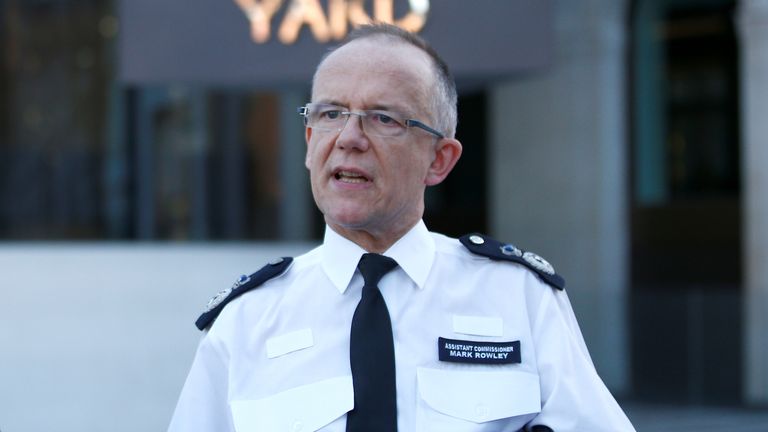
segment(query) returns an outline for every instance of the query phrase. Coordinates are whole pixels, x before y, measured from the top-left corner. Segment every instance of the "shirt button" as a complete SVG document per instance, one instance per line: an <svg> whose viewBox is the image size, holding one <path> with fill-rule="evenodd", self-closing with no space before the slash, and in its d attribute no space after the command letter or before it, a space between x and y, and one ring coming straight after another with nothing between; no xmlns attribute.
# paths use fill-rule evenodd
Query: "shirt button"
<svg viewBox="0 0 768 432"><path fill-rule="evenodd" d="M482 404L478 404L475 409L476 414L480 420L485 419L489 416L490 412L489 408L486 405Z"/></svg>
<svg viewBox="0 0 768 432"><path fill-rule="evenodd" d="M294 421L291 426L290 431L293 432L300 432L303 428L304 424L300 421Z"/></svg>

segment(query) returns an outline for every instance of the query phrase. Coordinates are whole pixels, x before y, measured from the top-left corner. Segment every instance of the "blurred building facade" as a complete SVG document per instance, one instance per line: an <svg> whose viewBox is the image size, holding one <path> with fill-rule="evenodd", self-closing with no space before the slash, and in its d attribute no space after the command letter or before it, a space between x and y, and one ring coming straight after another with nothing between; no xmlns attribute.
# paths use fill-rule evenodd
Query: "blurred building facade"
<svg viewBox="0 0 768 432"><path fill-rule="evenodd" d="M425 20L421 33L437 45L467 45L477 51L483 41L496 60L479 62L455 57L460 94L458 138L465 144L465 155L447 183L428 192L427 226L452 235L481 230L547 257L567 279L569 292L599 373L617 394L642 400L693 403L768 405L768 278L763 268L768 261L768 176L762 168L768 158L768 2L762 0L519 0L507 2L405 1L393 2L396 18L418 11ZM333 41L318 42L316 22L301 21L295 42L285 43L277 36L289 14L286 0L275 10L267 44L254 41L260 29L241 12L270 2L235 0L195 6L180 1L0 0L0 239L6 248L73 240L125 245L132 241L251 242L318 241L324 225L313 204L304 165L303 129L294 109L308 100L311 66ZM243 27L226 35L237 38L226 53L207 48L206 41L218 40L217 20ZM252 57L246 71L231 70L230 56ZM357 1L370 17L386 1ZM330 19L334 1L301 2L305 6L317 3ZM190 21L195 8L215 24ZM168 47L167 62L152 56ZM498 7L509 7L514 16L498 14ZM293 63L283 59L310 53Z"/></svg>

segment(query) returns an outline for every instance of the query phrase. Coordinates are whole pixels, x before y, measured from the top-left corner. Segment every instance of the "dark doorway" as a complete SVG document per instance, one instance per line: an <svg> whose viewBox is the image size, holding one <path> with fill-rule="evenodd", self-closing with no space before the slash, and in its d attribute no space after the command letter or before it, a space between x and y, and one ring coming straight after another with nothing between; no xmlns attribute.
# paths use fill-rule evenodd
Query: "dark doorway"
<svg viewBox="0 0 768 432"><path fill-rule="evenodd" d="M636 396L646 400L698 403L737 403L741 396L741 242L738 92L738 50L733 17L736 2L725 0L638 0L633 3L631 75L632 148L631 261L632 295L631 299L633 378Z"/></svg>
<svg viewBox="0 0 768 432"><path fill-rule="evenodd" d="M463 152L461 158L453 171L442 184L427 189L426 197L425 222L429 229L455 237L471 232L487 232L486 140L486 94L483 89L469 94L460 95L458 103L458 125L456 137L463 145Z"/></svg>

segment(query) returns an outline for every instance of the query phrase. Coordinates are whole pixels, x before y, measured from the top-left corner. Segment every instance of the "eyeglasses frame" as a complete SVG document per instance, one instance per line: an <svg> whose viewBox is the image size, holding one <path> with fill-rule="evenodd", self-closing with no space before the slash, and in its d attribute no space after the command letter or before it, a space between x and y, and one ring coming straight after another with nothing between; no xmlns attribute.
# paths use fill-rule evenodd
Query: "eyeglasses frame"
<svg viewBox="0 0 768 432"><path fill-rule="evenodd" d="M418 120L414 119L404 119L404 121L406 128L415 127L419 128L435 136L440 139L446 137L441 133L433 128ZM309 125L308 124L309 106L314 103L308 103L303 106L297 108L297 113L303 117L305 126ZM350 115L356 115L361 118L366 115L366 110L356 112L354 111L348 110L339 112L342 115L346 115L348 120ZM338 130L339 133L343 128ZM338 107L342 109L346 107ZM346 127L346 122L343 126Z"/></svg>

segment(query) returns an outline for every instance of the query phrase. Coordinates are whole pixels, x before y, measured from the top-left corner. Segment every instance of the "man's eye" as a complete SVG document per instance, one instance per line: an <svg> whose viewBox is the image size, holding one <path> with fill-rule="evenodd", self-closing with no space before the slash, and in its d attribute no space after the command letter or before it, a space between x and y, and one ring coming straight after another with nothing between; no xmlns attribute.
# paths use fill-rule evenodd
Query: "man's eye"
<svg viewBox="0 0 768 432"><path fill-rule="evenodd" d="M338 118L341 114L341 111L337 110L331 110L329 111L325 111L321 113L320 117L323 119L330 120L334 120Z"/></svg>
<svg viewBox="0 0 768 432"><path fill-rule="evenodd" d="M376 113L374 118L376 121L382 124L387 125L397 125L397 121L393 118L385 114L380 113Z"/></svg>

